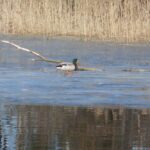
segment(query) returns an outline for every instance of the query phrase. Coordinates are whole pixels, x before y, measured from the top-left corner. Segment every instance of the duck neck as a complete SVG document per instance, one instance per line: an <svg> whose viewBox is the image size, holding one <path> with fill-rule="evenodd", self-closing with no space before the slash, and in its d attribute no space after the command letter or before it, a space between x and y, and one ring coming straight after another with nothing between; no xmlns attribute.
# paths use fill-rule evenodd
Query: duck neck
<svg viewBox="0 0 150 150"><path fill-rule="evenodd" d="M78 66L77 63L74 63L75 69L76 72L78 70Z"/></svg>
<svg viewBox="0 0 150 150"><path fill-rule="evenodd" d="M73 70L77 71L78 69L77 59L73 59L73 62L72 62L75 67L75 69Z"/></svg>

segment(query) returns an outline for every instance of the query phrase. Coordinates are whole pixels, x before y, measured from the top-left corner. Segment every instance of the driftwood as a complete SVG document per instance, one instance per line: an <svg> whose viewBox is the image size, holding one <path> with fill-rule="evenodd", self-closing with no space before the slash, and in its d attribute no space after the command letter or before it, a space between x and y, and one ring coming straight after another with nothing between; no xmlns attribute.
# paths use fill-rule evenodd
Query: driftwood
<svg viewBox="0 0 150 150"><path fill-rule="evenodd" d="M50 60L45 57L39 53L36 52L32 50L25 48L22 47L12 42L7 41L3 40L0 41L7 44L9 44L15 47L19 50L31 53L31 54L35 55L41 59L43 61L49 62L52 63L59 63L63 61L58 60Z"/></svg>
<svg viewBox="0 0 150 150"><path fill-rule="evenodd" d="M15 47L19 50L23 51L28 52L40 58L40 61L43 61L51 63L60 63L64 61L59 60L51 60L42 55L41 54L34 51L20 46L12 42L7 41L5 40L1 40L1 42L8 44L9 44ZM77 70L82 71L95 71L99 69L94 68L89 68L79 67L79 69Z"/></svg>

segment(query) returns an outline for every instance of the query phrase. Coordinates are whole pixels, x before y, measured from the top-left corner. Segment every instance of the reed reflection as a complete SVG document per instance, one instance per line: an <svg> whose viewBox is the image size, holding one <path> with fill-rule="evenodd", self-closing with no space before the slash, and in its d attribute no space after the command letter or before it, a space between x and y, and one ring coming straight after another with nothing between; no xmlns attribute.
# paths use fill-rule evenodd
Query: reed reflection
<svg viewBox="0 0 150 150"><path fill-rule="evenodd" d="M18 149L20 150L25 149L29 150L38 149L44 150L48 149L53 150L113 150L125 150L143 148L150 148L150 109L137 109L115 108L96 107L96 108L73 107L53 106L45 106L17 105L10 108L10 106L6 106L4 116L0 116L0 149L10 149L10 144L15 145L12 149ZM15 139L14 141L10 139Z"/></svg>

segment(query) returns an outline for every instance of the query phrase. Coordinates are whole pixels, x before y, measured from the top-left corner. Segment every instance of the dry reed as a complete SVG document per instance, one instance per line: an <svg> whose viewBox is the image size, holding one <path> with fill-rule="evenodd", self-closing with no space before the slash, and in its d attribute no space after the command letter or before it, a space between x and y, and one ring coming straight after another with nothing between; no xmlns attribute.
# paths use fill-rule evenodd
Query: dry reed
<svg viewBox="0 0 150 150"><path fill-rule="evenodd" d="M0 33L25 34L32 34L49 36L54 35L66 35L79 36L89 38L94 38L102 40L107 40L126 41L130 42L137 41L150 41L150 0L0 0Z"/></svg>

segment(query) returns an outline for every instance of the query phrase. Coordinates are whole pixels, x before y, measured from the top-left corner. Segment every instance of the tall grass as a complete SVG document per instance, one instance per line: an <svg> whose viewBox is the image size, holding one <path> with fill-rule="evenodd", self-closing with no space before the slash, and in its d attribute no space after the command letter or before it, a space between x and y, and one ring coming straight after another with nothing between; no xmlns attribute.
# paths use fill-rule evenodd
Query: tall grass
<svg viewBox="0 0 150 150"><path fill-rule="evenodd" d="M49 36L50 35L72 35L84 37L89 38L94 38L104 40L129 41L129 42L136 41L150 41L150 0L0 0L0 33L26 34L36 34Z"/></svg>

